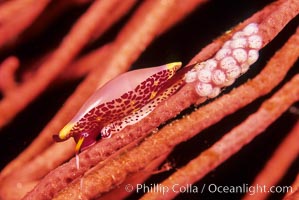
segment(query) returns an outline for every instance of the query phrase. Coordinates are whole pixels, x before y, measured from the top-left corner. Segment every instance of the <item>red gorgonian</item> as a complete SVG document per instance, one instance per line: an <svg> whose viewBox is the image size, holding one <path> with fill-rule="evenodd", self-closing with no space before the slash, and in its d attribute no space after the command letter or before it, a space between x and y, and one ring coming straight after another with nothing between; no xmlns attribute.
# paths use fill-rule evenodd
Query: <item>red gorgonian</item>
<svg viewBox="0 0 299 200"><path fill-rule="evenodd" d="M257 1L234 2L230 1L187 0L150 0L146 1L124 0L96 0L46 1L16 0L0 2L0 85L2 97L0 104L0 124L3 141L2 166L0 177L0 199L103 199L142 198L146 199L199 198L249 198L263 199L269 197L292 199L299 198L298 157L299 148L298 101L299 96L297 60L299 51L298 20L299 0ZM183 76L184 85L156 106L146 117L112 134L111 138L100 140L79 154L80 168L76 165L73 139L57 144L52 139L52 135L57 133L66 125L95 90L111 79L137 66L155 66L180 60L184 66L196 67ZM266 192L251 192L248 188L256 185L265 186ZM228 186L229 192L211 190L217 186ZM234 186L242 186L242 192L233 192ZM287 190L292 184L292 191Z"/></svg>

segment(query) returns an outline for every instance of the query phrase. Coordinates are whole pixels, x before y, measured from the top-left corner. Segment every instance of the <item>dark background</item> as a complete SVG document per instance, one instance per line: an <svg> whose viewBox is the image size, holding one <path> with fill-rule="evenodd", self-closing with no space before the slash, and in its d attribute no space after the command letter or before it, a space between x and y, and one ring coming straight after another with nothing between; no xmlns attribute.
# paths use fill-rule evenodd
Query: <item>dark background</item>
<svg viewBox="0 0 299 200"><path fill-rule="evenodd" d="M193 56L214 39L222 34L227 30L246 19L272 1L247 0L241 1L235 1L231 0L223 1L214 0L202 6L166 33L155 40L133 65L132 69L143 67L156 66L175 61L181 61L186 64ZM244 184L250 184L282 140L290 130L299 117L295 114L287 111L261 135L256 138L239 152L195 184L200 190L203 185L215 184L220 186L238 186ZM53 85L23 111L7 126L0 130L1 143L0 170L28 146L59 109L67 98L74 90L81 80L58 85ZM155 175L144 184L148 185L159 183L177 169L185 165L202 151L206 149L244 119L250 114L256 111L263 101L268 98L281 87L281 83L272 93L261 98L211 127L202 132L192 139L177 146L167 160L173 164L172 170ZM11 54L19 56L24 63L19 71L20 75L29 61L40 56L42 52L49 50L59 44L62 36L66 34L73 23L89 6L72 8L58 19L52 23L50 27L32 40L24 41L17 47L13 46L0 52L1 61L6 56ZM224 93L254 77L274 54L294 32L299 23L298 15L274 40L261 51L259 61L253 65L250 71L243 76L231 87L226 89ZM206 191L202 194L188 194L178 196L177 199L240 199L243 194L212 194ZM86 52L113 39L117 33L130 16L131 12L100 39L86 47L82 53ZM290 167L288 172L277 185L288 186L293 182L299 167L299 158ZM298 73L298 61L288 74L284 81L288 81L294 74ZM273 194L269 199L280 199L284 194ZM136 199L141 194L134 194L128 199ZM194 108L191 108L183 113L189 113Z"/></svg>

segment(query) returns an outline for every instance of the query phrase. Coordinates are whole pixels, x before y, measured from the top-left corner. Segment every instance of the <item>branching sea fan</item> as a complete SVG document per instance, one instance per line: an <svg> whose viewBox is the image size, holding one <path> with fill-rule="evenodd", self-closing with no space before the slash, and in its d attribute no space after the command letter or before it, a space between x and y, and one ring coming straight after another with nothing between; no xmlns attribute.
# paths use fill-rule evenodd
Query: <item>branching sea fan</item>
<svg viewBox="0 0 299 200"><path fill-rule="evenodd" d="M174 0L72 0L68 1L48 0L5 0L0 2L0 132L2 139L0 185L0 199L6 200L21 199L187 199L195 198L206 199L299 199L299 122L299 83L298 66L299 44L299 0L256 1Z"/></svg>

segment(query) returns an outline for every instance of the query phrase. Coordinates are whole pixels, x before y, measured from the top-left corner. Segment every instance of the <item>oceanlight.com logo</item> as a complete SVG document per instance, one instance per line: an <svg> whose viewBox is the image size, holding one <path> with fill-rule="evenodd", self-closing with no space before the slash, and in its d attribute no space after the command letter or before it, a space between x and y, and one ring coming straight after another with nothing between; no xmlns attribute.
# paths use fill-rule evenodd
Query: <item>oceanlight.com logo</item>
<svg viewBox="0 0 299 200"><path fill-rule="evenodd" d="M268 187L265 185L261 185L257 184L255 185L243 184L240 186L221 186L214 184L209 184L207 187L208 192L213 193L240 193L238 194L245 193L249 193L249 195L253 195L257 193L285 193L292 192L292 187L290 186L272 186ZM206 184L203 185L203 190L205 190Z"/></svg>
<svg viewBox="0 0 299 200"><path fill-rule="evenodd" d="M291 186L272 186L268 187L265 185L260 185L258 184L254 185L244 184L237 186L220 185L212 184L204 184L200 187L190 184L185 185L175 184L171 186L167 186L160 184L138 184L134 186L131 184L127 184L124 189L128 192L136 191L136 193L159 193L163 195L170 192L173 193L187 193L192 194L208 192L210 193L231 194L243 194L247 193L250 195L254 195L258 193L288 193L293 191Z"/></svg>

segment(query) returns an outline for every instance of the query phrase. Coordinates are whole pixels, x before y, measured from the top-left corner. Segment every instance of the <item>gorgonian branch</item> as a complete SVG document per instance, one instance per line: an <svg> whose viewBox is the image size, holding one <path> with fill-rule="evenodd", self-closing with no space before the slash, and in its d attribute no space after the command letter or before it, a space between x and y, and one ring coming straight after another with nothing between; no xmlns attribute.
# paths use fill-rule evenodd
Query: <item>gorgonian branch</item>
<svg viewBox="0 0 299 200"><path fill-rule="evenodd" d="M87 78L82 82L53 119L44 129L36 140L16 159L12 162L0 173L0 198L19 199L29 191L25 199L37 198L42 199L96 198L109 191L107 198L114 193L118 198L127 196L122 187L127 183L141 183L151 174L143 173L147 165L152 164L154 169L161 161L152 162L156 159L160 159L161 153L168 153L178 144L193 137L202 130L216 123L228 115L249 104L257 98L270 92L285 76L298 57L298 35L292 36L282 49L276 53L259 75L234 90L177 121L172 122L157 132L155 128L176 116L182 111L193 104L198 104L206 100L206 97L199 97L196 88L196 83L188 83L179 91L161 104L147 117L141 121L124 129L107 140L98 141L95 145L80 154L80 169L77 169L74 158L62 165L67 160L73 156L74 141L68 141L62 144L53 143L51 139L52 135L58 132L70 119L95 89L117 75L128 70L130 66L150 43L159 35L205 1L197 0L187 0L181 6L181 1L146 1L141 4L113 42L108 45L74 61L76 55L86 43L96 36L89 32L99 24L98 18L108 18L99 32L111 25L117 18L125 13L135 2L129 0L120 2L96 1L77 23L85 17L90 16L89 25L79 27L91 30L74 29L66 38L74 36L75 46L65 58L61 49L55 50L61 54L47 58L43 65L58 64L46 79L35 83L40 88L45 88L52 80L59 78L63 81L69 78L82 76L88 74ZM259 132L257 129L265 126L276 118L292 102L296 100L298 92L294 85L299 81L297 77L287 84L274 97L279 96L277 103L281 104L274 115L268 116L257 126L252 126L252 134L246 134L242 137L229 136L237 130L244 131L244 126L256 117L260 120L260 114L255 113L211 147L212 154L209 149L165 180L163 184L171 184L175 181L182 184L191 183L196 181L233 154ZM224 43L232 38L238 32L251 23L257 24L263 47L269 43L299 11L299 3L295 0L285 1L281 0L269 5L210 44L201 51L191 60L189 64L201 63L214 56L222 48ZM34 74L32 78L46 76L46 68L39 68L38 73ZM68 63L74 63L74 71L61 73ZM110 16L109 8L113 7L117 3L117 14ZM269 103L265 102L261 108L262 113L269 111ZM148 194L143 198L161 198L160 194ZM22 105L23 107L32 100L20 93L26 100ZM32 98L44 89L34 90ZM95 63L101 63L104 68L96 67ZM171 198L177 194L169 193L167 197ZM16 104L16 110L21 110L20 104ZM104 10L102 14L95 14L100 10ZM19 111L13 112L9 119ZM200 168L198 163L207 167ZM119 190L113 189L120 185ZM287 101L280 100L287 97ZM235 142L236 137L240 143ZM91 63L88 67L83 66Z"/></svg>
<svg viewBox="0 0 299 200"><path fill-rule="evenodd" d="M99 1L94 3L92 7L89 10L74 26L67 37L66 36L60 46L44 64L40 66L34 76L29 80L23 83L18 87L11 91L9 96L2 99L0 103L0 110L1 114L0 119L0 127L3 127L7 123L19 112L23 109L45 89L55 78L70 62L80 51L94 36L94 31L100 27L98 26L105 17L118 3L118 1ZM101 27L103 31L108 27L108 25ZM9 35L9 33L4 33L0 35ZM20 99L20 94L24 98ZM97 11L101 9L101 13ZM12 27L13 30L16 27ZM76 42L74 46L74 41Z"/></svg>
<svg viewBox="0 0 299 200"><path fill-rule="evenodd" d="M20 181L29 186L22 188L25 190L18 190L19 193L13 193L17 196L22 196L32 185L36 183L36 179L39 179L53 168L69 158L74 145L70 142L62 144L54 144L49 147L52 142L52 134L58 132L61 128L70 118L74 113L83 103L88 96L101 84L120 73L128 69L130 65L144 49L157 35L162 33L161 28L165 30L177 21L185 16L199 4L206 1L199 0L195 1L191 0L189 4L174 17L167 21L161 27L161 21L176 9L175 5L175 1L166 3L163 1L149 1L144 3L136 12L132 19L118 35L109 54L110 61L106 56L102 59L108 62L102 62L103 65L106 65L105 74L100 84L98 80L103 73L103 69L94 69L87 78L79 87L62 109L27 150L26 150L14 161L9 164L1 173L2 183L5 182L6 188L10 188L16 181ZM50 152L61 152L58 157L53 157ZM11 193L3 187L2 194L6 195ZM22 165L34 157L34 159L24 167ZM18 168L22 169L18 174L13 172ZM30 170L29 174L25 168ZM14 177L13 180L9 178ZM37 171L40 173L35 173Z"/></svg>
<svg viewBox="0 0 299 200"><path fill-rule="evenodd" d="M89 198L109 190L113 185L123 181L126 176L141 169L162 152L166 151L177 144L190 138L205 128L217 122L225 116L234 112L240 108L251 102L256 98L267 93L279 83L284 77L288 70L298 58L298 34L288 42L285 48L274 56L267 66L256 78L234 90L230 94L225 95L213 102L199 109L195 112L174 123L167 126L157 133L153 135L137 147L129 152L120 156L116 159L112 160L104 166L98 169L90 170L88 175L84 176L82 190L77 190L81 184L80 178L74 182L66 189L64 189L58 199L62 199L68 195L75 196L80 195ZM192 87L188 87L189 91L180 92L167 101L167 108L168 112L179 105L186 101L186 96L190 91L194 91ZM140 128L152 123L160 118L165 109L162 104L143 122ZM185 173L177 179L173 177L169 178L178 184L182 181L190 181L190 177L198 177L188 168L188 174L190 171L190 176ZM106 148L99 143L98 153L91 154L86 158L83 151L83 159L93 158L101 152L103 154ZM286 109L290 103L297 100L285 97L291 101L285 106L277 106L281 108L280 113ZM286 54L289 62L282 66L280 66L281 60L285 60ZM130 135L135 135L139 128L135 128ZM292 98L297 93L296 89L290 94ZM203 168L199 167L193 168L198 170L205 169L214 169L212 168ZM111 141L110 146L118 142L116 141ZM121 135L120 138L128 138L128 136ZM289 94L289 89L282 94ZM293 89L297 82L291 84ZM218 161L219 156L213 157L210 158L214 158ZM232 146L226 145L229 149ZM154 195L152 192L147 195ZM159 194L153 197L158 198ZM261 121L264 126L265 121ZM141 155L136 158L136 154ZM173 184L172 181L167 185ZM208 162L206 166L210 166ZM184 182L179 185L184 185ZM82 161L83 165L86 163Z"/></svg>
<svg viewBox="0 0 299 200"><path fill-rule="evenodd" d="M77 195L82 195L81 192L89 198L108 190L116 184L122 181L129 174L141 169L144 164L150 162L160 152L167 147L173 146L191 137L189 134L196 134L205 124L205 127L214 123L223 117L254 100L256 98L270 91L283 77L282 72L278 72L272 69L273 76L269 76L268 72L261 77L261 82L258 81L254 86L248 84L248 90L244 90L239 96L234 96L235 100L230 101L226 98L222 97L222 106L225 105L226 109L216 109L223 112L222 113L211 115L216 108L210 107L205 113L200 115L211 121L202 121L191 126L196 127L193 132L187 134L180 128L176 129L182 131L181 138L176 131L171 138L168 131L167 138L160 135L155 138L155 143L161 140L158 147L154 148L155 152L149 153L148 149L144 150L144 146L139 146L138 150L134 149L128 153L130 158L126 157L122 157L116 162L114 159L111 163L101 167L93 173L89 176L84 176L83 181L83 190L78 190L78 186L82 184L79 180L70 185L69 189L65 189L61 195L61 199L65 195L71 195L75 197ZM147 118L135 125L126 129L120 133L107 140L100 142L96 145L80 155L80 166L84 169L91 167L101 160L104 159L125 145L136 139L145 135L162 122L174 116L183 109L196 102L198 97L194 90L194 86L191 84L185 87L180 91L160 106ZM264 45L274 37L278 33L278 29L271 26L266 22L270 19L274 20L279 19L279 23L282 29L288 21L283 22L276 16L282 16L287 15L289 21L297 14L298 10L293 8L293 12L289 12L287 4L279 2L266 8L252 18L261 20L259 27L263 30L262 35ZM62 168L52 173L57 173L61 170L65 171L65 169L74 172L75 169L74 160ZM138 151L143 152L142 156L137 159L131 157ZM49 177L51 181L63 181L53 174L52 175L53 180ZM294 57L286 67L285 72L293 65ZM128 166L120 167L117 163L127 163ZM265 77L271 77L271 80L265 84ZM113 172L117 167L119 174L116 176ZM272 14L268 15L262 15L263 11ZM212 55L211 51L205 55ZM223 38L218 39L224 43ZM98 183L93 179L97 177ZM272 11L277 9L277 13ZM214 53L218 49L213 49ZM248 97L243 97L246 93ZM112 175L107 177L107 173ZM297 59L297 55L295 55L295 60ZM244 27L246 24L240 25ZM129 168L130 165L134 168ZM120 169L125 171L120 172ZM89 185L92 189L89 190ZM135 163L128 163L130 161ZM267 30L268 27L271 31ZM233 30L239 30L237 28ZM217 116L217 119L213 116ZM94 189L95 185L97 189Z"/></svg>
<svg viewBox="0 0 299 200"><path fill-rule="evenodd" d="M297 86L299 82L299 76L297 75L271 98L263 103L259 110L255 113L251 115L241 124L225 135L220 141L216 142L213 146L206 150L197 157L191 161L185 166L173 174L161 183L164 186L171 186L175 184L184 185L191 184L198 180L227 159L233 154L235 153L248 143L257 135L267 128L272 123L295 102L299 100L299 90ZM178 194L174 192L170 192L163 196L158 193L148 193L143 199L171 199ZM181 130L186 130L185 128L191 129L190 125L183 127L173 127L176 128L181 128ZM186 116L187 120L196 120L192 117Z"/></svg>
<svg viewBox="0 0 299 200"><path fill-rule="evenodd" d="M22 32L32 24L35 19L41 14L48 4L49 4L50 0L41 0L37 2L30 0L19 0L15 1L4 2L0 9L0 22L1 26L0 31L1 38L0 39L0 49L8 45L14 41ZM18 13L18 15L15 14Z"/></svg>
<svg viewBox="0 0 299 200"><path fill-rule="evenodd" d="M0 117L0 126L2 126L6 123L18 112L24 108L27 104L47 87L49 83L55 79L78 53L84 46L87 43L94 37L94 30L97 29L102 20L106 17L118 2L119 1L96 1L84 15L79 20L73 27L60 46L42 66L40 66L34 77L22 84L13 91L10 92L11 95L2 99L0 103L0 113L2 113ZM20 155L18 160L14 161L2 171L2 176L8 173L16 167L20 166L27 160L33 157L37 153L46 148L52 141L50 135L56 130L49 125L51 127L46 127L45 133L40 134L41 139L34 141L30 148L29 148ZM61 120L56 120L53 124L56 126L63 126L65 122ZM70 115L71 115L75 105L72 105L73 108L63 114L65 118ZM128 0L127 3L127 10L131 6L134 1ZM104 30L109 27L107 25L100 29ZM5 170L9 168L9 172ZM101 12L97 11L101 10Z"/></svg>
<svg viewBox="0 0 299 200"><path fill-rule="evenodd" d="M297 122L292 130L275 151L270 159L266 164L263 170L257 175L255 179L251 185L265 185L267 190L272 186L277 184L281 178L285 174L292 163L296 159L299 154L299 147L298 143L299 139L299 122ZM270 193L263 193L261 192L253 195L246 194L243 199L245 200L256 199L266 199ZM297 189L294 185L292 188L293 192ZM291 194L291 191L287 192Z"/></svg>
<svg viewBox="0 0 299 200"><path fill-rule="evenodd" d="M16 86L17 88L17 84L15 80L15 73L17 69L19 66L19 61L16 57L10 56L12 57L8 57L0 66L0 91L5 95L9 95L10 91L12 91Z"/></svg>
<svg viewBox="0 0 299 200"><path fill-rule="evenodd" d="M299 174L298 174L293 184L292 185L293 192L291 192L287 193L284 199L287 200L298 199L299 195Z"/></svg>

